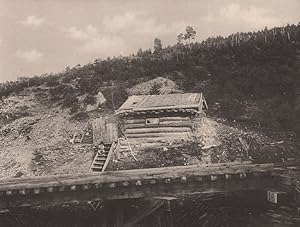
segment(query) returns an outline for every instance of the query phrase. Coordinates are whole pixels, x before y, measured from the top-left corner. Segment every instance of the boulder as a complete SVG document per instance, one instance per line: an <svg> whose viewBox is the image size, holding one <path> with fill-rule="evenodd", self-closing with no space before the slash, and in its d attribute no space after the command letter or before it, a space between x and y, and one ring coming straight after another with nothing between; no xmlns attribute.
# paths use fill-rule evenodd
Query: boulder
<svg viewBox="0 0 300 227"><path fill-rule="evenodd" d="M103 94L101 92L98 92L97 96L96 94L96 104L98 107L102 105L107 101Z"/></svg>
<svg viewBox="0 0 300 227"><path fill-rule="evenodd" d="M138 84L131 88L127 90L128 94L131 95L147 95L151 93L151 88L152 90L153 86L158 85L159 87L159 93L161 94L180 93L183 91L180 91L175 82L169 79L162 77L157 77L157 78Z"/></svg>
<svg viewBox="0 0 300 227"><path fill-rule="evenodd" d="M86 110L88 112L94 111L101 107L107 100L106 99L102 93L101 92L97 92L99 93L95 96L96 100L95 104L91 105L92 104L87 105Z"/></svg>

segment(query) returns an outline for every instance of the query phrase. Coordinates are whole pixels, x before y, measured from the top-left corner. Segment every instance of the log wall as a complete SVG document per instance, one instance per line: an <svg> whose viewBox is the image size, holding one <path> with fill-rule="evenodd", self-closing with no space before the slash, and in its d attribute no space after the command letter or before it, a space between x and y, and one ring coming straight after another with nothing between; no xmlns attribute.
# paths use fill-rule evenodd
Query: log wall
<svg viewBox="0 0 300 227"><path fill-rule="evenodd" d="M192 121L191 117L183 116L165 116L152 115L148 116L139 116L136 118L127 118L123 119L123 130L125 134L128 138L143 138L147 139L158 138L186 138L191 135L192 131ZM146 124L146 118L159 118L159 124Z"/></svg>

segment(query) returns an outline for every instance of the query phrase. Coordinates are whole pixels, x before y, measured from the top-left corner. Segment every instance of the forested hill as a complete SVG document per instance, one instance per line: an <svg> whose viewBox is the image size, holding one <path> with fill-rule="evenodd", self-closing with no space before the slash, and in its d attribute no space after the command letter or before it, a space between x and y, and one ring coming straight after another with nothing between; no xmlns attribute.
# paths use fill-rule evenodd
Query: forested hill
<svg viewBox="0 0 300 227"><path fill-rule="evenodd" d="M177 82L184 91L204 91L210 104L220 103L223 115L230 119L237 120L240 112L245 111L250 107L244 103L257 103L256 107L260 109L255 119L267 127L274 127L298 130L300 133L300 127L296 117L300 115L299 109L300 107L299 76L300 69L299 56L297 64L297 51L300 45L300 23L296 25L290 25L254 32L232 34L227 37L211 37L201 43L194 40L197 31L188 25L185 32L179 34L175 45L165 47L160 39L155 38L153 50L149 49L145 50L139 49L136 54L104 59L97 59L92 63L83 66L67 67L63 72L46 74L29 78L20 78L16 81L0 84L0 98L6 97L13 93L17 93L28 87L37 87L43 85L49 87L49 100L55 102L72 103L73 112L79 111L77 96L84 94L94 95L101 89L105 92L105 87L114 88L115 107L119 105L127 96L125 88L141 81L159 76L167 77Z"/></svg>

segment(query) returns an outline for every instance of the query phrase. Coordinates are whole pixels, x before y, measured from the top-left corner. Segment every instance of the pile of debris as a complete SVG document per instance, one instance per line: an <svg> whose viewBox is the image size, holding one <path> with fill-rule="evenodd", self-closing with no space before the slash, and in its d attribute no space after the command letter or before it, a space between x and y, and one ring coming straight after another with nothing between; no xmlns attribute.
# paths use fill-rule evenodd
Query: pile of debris
<svg viewBox="0 0 300 227"><path fill-rule="evenodd" d="M159 89L159 93L162 94L181 93L183 92L178 88L178 87L175 82L169 79L161 77L158 77L156 78L143 83L141 83L127 90L128 94L131 95L146 95L150 94L153 87L155 86Z"/></svg>

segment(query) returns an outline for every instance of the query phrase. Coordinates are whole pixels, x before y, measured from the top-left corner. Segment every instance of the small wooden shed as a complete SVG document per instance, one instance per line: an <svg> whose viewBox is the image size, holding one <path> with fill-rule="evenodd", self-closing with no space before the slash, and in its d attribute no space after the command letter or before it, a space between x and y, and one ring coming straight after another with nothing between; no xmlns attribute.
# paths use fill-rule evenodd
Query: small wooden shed
<svg viewBox="0 0 300 227"><path fill-rule="evenodd" d="M207 104L205 98L202 93L185 93L183 94L151 95L138 95L130 96L125 102L117 111L117 113L122 123L121 126L122 132L129 138L143 138L147 139L156 138L163 138L186 137L191 134L193 124L193 119L202 113L203 109L207 109Z"/></svg>
<svg viewBox="0 0 300 227"><path fill-rule="evenodd" d="M114 118L107 117L99 117L101 118L97 118L92 122L93 134L93 143L94 145L98 145L101 143L108 144L112 144L112 143L117 141L118 139L118 125Z"/></svg>

